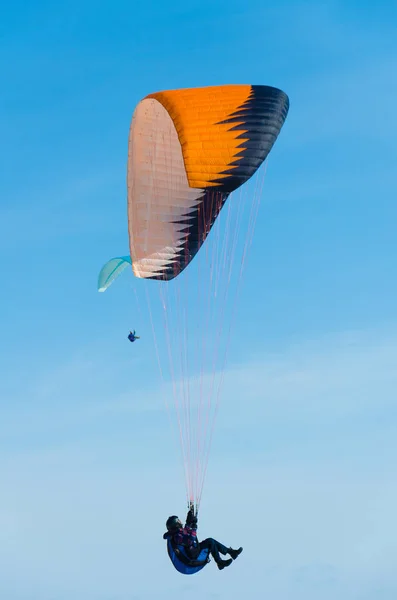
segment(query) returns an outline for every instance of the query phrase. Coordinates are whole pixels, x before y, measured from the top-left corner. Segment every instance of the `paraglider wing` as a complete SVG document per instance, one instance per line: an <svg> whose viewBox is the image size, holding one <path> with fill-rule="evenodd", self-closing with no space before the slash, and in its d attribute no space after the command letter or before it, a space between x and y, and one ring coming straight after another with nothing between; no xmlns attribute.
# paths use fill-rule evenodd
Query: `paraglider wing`
<svg viewBox="0 0 397 600"><path fill-rule="evenodd" d="M98 279L98 292L104 292L122 272L128 265L131 265L131 258L127 256L110 259L104 266L103 266L99 274Z"/></svg>
<svg viewBox="0 0 397 600"><path fill-rule="evenodd" d="M205 240L228 195L249 179L264 161L276 140L287 115L289 103L285 93L273 87L244 85L229 85L168 91L151 94L140 102L135 110L130 129L128 167L128 210L130 249L133 272L137 277L166 280L173 279L189 264Z"/></svg>

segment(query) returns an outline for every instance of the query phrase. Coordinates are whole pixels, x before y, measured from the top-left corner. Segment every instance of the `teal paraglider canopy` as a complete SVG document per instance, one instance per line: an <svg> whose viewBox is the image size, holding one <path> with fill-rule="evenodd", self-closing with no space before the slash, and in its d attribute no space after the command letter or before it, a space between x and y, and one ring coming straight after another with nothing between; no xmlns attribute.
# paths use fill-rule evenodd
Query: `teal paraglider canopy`
<svg viewBox="0 0 397 600"><path fill-rule="evenodd" d="M124 270L127 266L132 264L130 256L119 257L110 259L102 268L99 274L98 279L98 292L104 292L112 283Z"/></svg>

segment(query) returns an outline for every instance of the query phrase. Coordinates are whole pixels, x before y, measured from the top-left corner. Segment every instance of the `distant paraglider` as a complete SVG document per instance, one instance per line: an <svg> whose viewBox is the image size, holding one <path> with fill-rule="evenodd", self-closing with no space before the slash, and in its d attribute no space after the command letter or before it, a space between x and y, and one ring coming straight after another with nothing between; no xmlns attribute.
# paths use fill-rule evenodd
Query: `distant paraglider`
<svg viewBox="0 0 397 600"><path fill-rule="evenodd" d="M134 341L141 338L138 336L136 336L136 333L134 329L133 333L131 330L128 336L129 341L132 342L136 342Z"/></svg>

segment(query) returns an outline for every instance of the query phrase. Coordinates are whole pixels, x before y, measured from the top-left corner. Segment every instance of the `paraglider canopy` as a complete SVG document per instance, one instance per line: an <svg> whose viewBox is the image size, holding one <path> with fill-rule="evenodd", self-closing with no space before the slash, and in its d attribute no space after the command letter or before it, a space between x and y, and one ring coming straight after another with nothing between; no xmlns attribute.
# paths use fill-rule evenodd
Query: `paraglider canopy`
<svg viewBox="0 0 397 600"><path fill-rule="evenodd" d="M128 219L130 255L112 259L102 268L98 284L99 291L104 291L130 262L135 277L167 281L175 278L188 266L203 244L229 195L251 178L264 161L274 145L288 113L289 103L287 95L277 88L261 85L224 85L163 91L151 94L139 102L134 112L130 128L127 179L128 197Z"/></svg>
<svg viewBox="0 0 397 600"><path fill-rule="evenodd" d="M229 194L250 179L266 158L276 140L287 114L289 104L287 95L277 88L260 85L226 85L218 86L164 91L148 95L136 107L130 129L127 182L130 253L133 271L137 277L164 280L174 279L187 267L207 237Z"/></svg>

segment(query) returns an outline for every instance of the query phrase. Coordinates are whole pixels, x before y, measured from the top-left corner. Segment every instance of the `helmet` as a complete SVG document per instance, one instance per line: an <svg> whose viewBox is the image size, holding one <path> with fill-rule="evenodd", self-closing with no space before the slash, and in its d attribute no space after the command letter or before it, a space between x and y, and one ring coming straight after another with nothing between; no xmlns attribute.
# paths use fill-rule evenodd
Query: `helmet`
<svg viewBox="0 0 397 600"><path fill-rule="evenodd" d="M166 527L169 532L172 532L177 530L183 527L182 523L178 517L174 515L169 517L166 522Z"/></svg>

